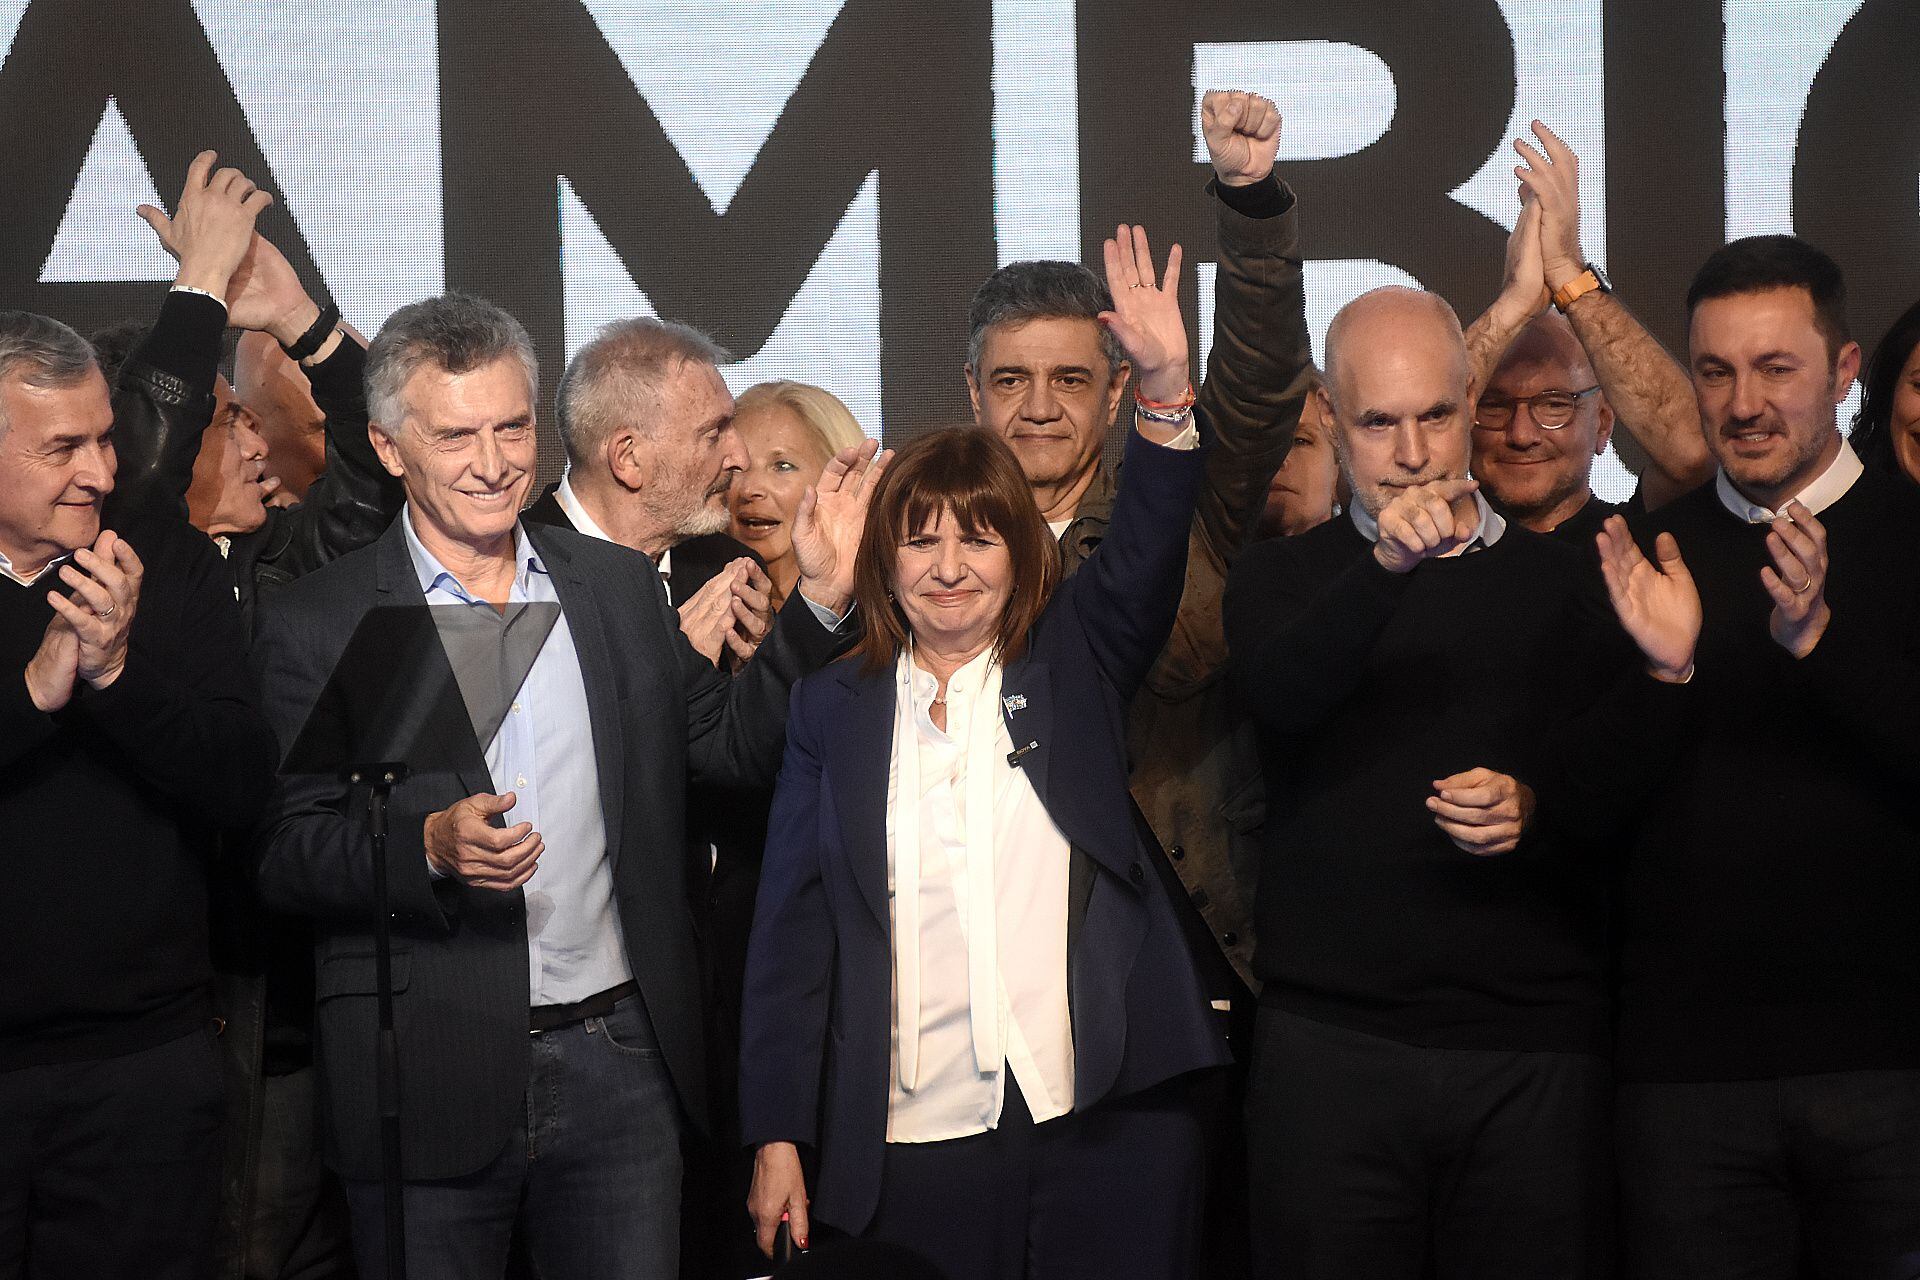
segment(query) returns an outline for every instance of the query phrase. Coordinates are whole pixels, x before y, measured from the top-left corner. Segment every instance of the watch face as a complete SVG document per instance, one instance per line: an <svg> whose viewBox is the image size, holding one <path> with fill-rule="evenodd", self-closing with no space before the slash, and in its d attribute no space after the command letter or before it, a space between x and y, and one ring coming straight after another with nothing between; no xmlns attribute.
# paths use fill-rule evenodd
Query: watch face
<svg viewBox="0 0 1920 1280"><path fill-rule="evenodd" d="M1606 292L1611 292L1610 282L1604 272L1595 264L1589 262L1584 265L1586 270L1591 272L1599 289Z"/></svg>

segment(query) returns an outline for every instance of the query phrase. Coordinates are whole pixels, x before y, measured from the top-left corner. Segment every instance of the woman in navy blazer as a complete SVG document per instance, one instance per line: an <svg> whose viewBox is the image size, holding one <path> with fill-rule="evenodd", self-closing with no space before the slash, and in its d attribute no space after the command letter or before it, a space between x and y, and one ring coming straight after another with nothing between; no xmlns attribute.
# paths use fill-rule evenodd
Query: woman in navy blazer
<svg viewBox="0 0 1920 1280"><path fill-rule="evenodd" d="M1186 388L1186 339L1175 296L1178 247L1156 287L1142 232L1106 246L1115 311L1103 317L1131 354L1147 404L1129 441L1108 536L1082 568L1056 588L1061 558L1010 448L978 427L935 432L908 445L878 485L859 553L856 599L866 637L859 652L796 687L748 958L741 1072L743 1136L757 1151L751 1207L765 1250L783 1217L803 1244L811 1221L920 1249L956 1280L1051 1275L1183 1276L1191 1273L1202 1187L1199 1125L1177 1077L1228 1059L1164 883L1132 816L1123 734L1126 707L1172 627L1182 588L1191 515L1203 469L1197 427L1171 387ZM946 808L890 800L891 793L938 794L918 784L925 763L968 751ZM896 991L916 991L915 1010L959 1009L959 1017L896 1017ZM998 789L981 809L964 781L992 773ZM798 1148L817 1153L817 1186L809 1203ZM941 902L972 924L936 937ZM953 896L937 877L956 843L977 855L952 861ZM922 879L908 848L929 850L933 897ZM988 958L970 947L985 929L998 929ZM990 973L995 1000L971 1001ZM903 758L923 735L934 753ZM919 942L897 926L907 910Z"/></svg>

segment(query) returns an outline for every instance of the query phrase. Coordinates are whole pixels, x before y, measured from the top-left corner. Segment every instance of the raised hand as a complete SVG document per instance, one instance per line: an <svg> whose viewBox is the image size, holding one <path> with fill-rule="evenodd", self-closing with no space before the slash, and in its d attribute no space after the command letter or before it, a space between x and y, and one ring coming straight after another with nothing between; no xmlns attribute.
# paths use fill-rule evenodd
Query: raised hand
<svg viewBox="0 0 1920 1280"><path fill-rule="evenodd" d="M255 231L248 248L231 277L225 298L229 309L228 327L267 332L284 346L291 346L318 320L322 310L305 289L290 263L276 246Z"/></svg>
<svg viewBox="0 0 1920 1280"><path fill-rule="evenodd" d="M1501 297L1530 319L1544 311L1551 303L1551 292L1547 287L1542 255L1542 211L1538 201L1525 192L1522 201L1522 209L1508 240Z"/></svg>
<svg viewBox="0 0 1920 1280"><path fill-rule="evenodd" d="M879 479L894 456L892 450L880 450L878 442L872 439L840 451L823 471L820 481L806 490L796 510L791 539L800 574L798 587L810 601L841 615L852 600L854 566L867 511Z"/></svg>
<svg viewBox="0 0 1920 1280"><path fill-rule="evenodd" d="M232 278L251 246L255 219L272 201L272 195L260 190L237 169L225 168L215 171L216 153L210 150L199 153L191 163L173 218L151 205L140 204L135 211L153 229L164 249L181 264L174 283L203 290L231 303L228 293Z"/></svg>
<svg viewBox="0 0 1920 1280"><path fill-rule="evenodd" d="M1585 270L1585 259L1579 243L1578 160L1572 150L1541 122L1535 120L1530 128L1540 145L1539 150L1522 139L1515 140L1514 147L1525 163L1513 171L1541 209L1541 251L1546 287L1555 291Z"/></svg>
<svg viewBox="0 0 1920 1280"><path fill-rule="evenodd" d="M505 828L493 826L490 818L509 812L518 801L514 792L501 794L477 793L427 817L424 823L425 853L430 866L443 874L457 877L476 888L505 891L521 886L532 877L545 844L540 836L527 821Z"/></svg>
<svg viewBox="0 0 1920 1280"><path fill-rule="evenodd" d="M1485 768L1476 768L1432 782L1434 793L1425 802L1437 825L1457 847L1476 856L1492 856L1513 851L1530 823L1537 803L1533 791L1514 777Z"/></svg>
<svg viewBox="0 0 1920 1280"><path fill-rule="evenodd" d="M1438 480L1401 490L1380 513L1374 555L1381 565L1394 573L1407 573L1424 560L1446 555L1467 544L1474 536L1480 517L1474 495L1479 486L1472 478L1463 477Z"/></svg>
<svg viewBox="0 0 1920 1280"><path fill-rule="evenodd" d="M109 529L100 534L93 547L77 550L71 563L61 566L59 578L74 590L71 599L56 591L48 594L57 616L72 630L76 641L76 677L98 690L108 687L120 676L126 663L132 623L138 606L144 568L132 547Z"/></svg>
<svg viewBox="0 0 1920 1280"><path fill-rule="evenodd" d="M1112 331L1134 365L1141 395L1165 403L1182 399L1190 387L1188 338L1177 295L1182 249L1177 243L1170 249L1164 274L1157 286L1145 228L1121 224L1104 244L1105 273L1114 308L1099 315L1100 321Z"/></svg>
<svg viewBox="0 0 1920 1280"><path fill-rule="evenodd" d="M1282 123L1281 113L1272 101L1260 95L1238 90L1214 90L1204 93L1201 108L1202 133L1217 178L1225 186L1247 186L1265 179L1273 169Z"/></svg>
<svg viewBox="0 0 1920 1280"><path fill-rule="evenodd" d="M1691 678L1703 614L1699 593L1672 534L1661 533L1656 541L1657 565L1649 561L1629 532L1624 518L1611 516L1596 537L1603 576L1616 617L1647 659L1649 674L1666 682L1681 683Z"/></svg>
<svg viewBox="0 0 1920 1280"><path fill-rule="evenodd" d="M1828 569L1827 537L1824 527L1808 508L1796 500L1789 503L1783 514L1774 521L1766 541L1774 565L1761 568L1761 581L1775 605L1768 622L1771 637L1797 659L1805 657L1814 650L1830 622L1830 609L1823 595Z"/></svg>

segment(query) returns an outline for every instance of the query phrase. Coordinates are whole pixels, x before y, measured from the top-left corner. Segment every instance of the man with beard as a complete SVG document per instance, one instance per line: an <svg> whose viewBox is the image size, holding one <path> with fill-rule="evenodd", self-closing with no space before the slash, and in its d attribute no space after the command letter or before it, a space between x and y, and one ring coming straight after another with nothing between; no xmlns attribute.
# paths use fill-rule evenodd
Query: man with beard
<svg viewBox="0 0 1920 1280"><path fill-rule="evenodd" d="M1843 279L1830 257L1792 236L1736 240L1708 258L1688 291L1691 374L1707 445L1720 465L1716 479L1645 519L1644 535L1677 538L1694 570L1705 607L1696 715L1661 802L1641 823L1624 880L1619 1036L1618 1142L1629 1265L1646 1280L1797 1276L1807 1258L1820 1276L1909 1276L1920 1253L1920 956L1912 925L1920 907L1920 828L1911 799L1920 781L1920 562L1913 554L1920 499L1900 477L1863 466L1835 422L1861 358L1846 329Z"/></svg>

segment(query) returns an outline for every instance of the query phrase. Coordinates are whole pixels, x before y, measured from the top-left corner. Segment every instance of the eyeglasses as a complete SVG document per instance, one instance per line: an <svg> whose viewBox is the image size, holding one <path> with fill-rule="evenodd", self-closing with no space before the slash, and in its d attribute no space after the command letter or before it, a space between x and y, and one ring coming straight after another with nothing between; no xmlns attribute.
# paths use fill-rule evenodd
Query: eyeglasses
<svg viewBox="0 0 1920 1280"><path fill-rule="evenodd" d="M1505 430L1510 426L1518 408L1525 406L1534 423L1542 429L1557 430L1568 424L1582 399L1599 391L1596 385L1577 391L1551 389L1524 397L1483 397L1476 406L1475 425L1490 430Z"/></svg>

